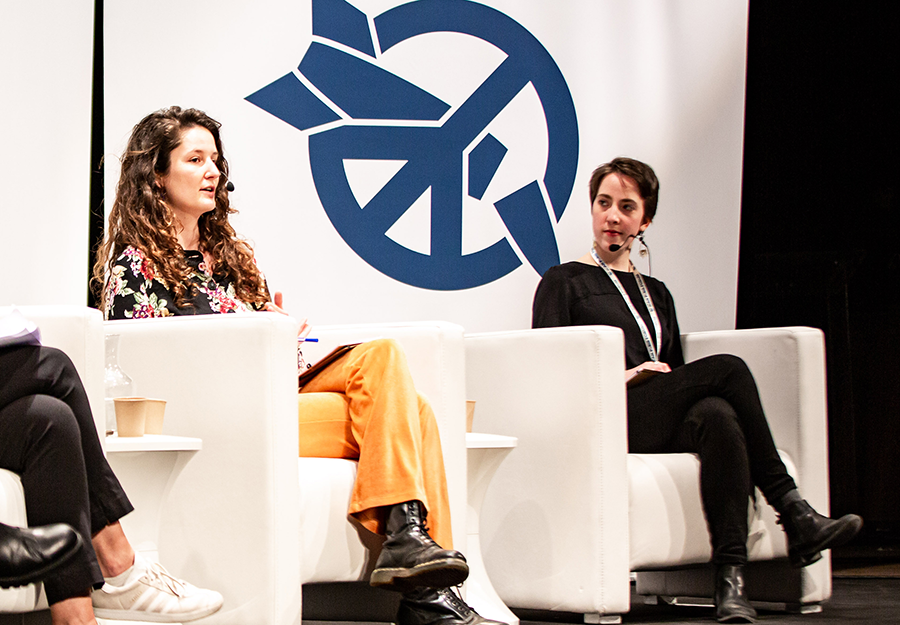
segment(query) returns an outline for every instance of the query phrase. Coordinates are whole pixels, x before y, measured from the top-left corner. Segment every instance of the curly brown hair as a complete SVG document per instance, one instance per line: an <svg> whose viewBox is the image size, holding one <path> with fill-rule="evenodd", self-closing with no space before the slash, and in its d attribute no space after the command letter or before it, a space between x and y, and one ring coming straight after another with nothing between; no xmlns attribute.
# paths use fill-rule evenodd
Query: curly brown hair
<svg viewBox="0 0 900 625"><path fill-rule="evenodd" d="M252 247L237 236L227 217L237 212L230 205L226 182L228 175L228 164L224 156L219 132L220 124L202 111L173 106L150 113L134 127L121 162L121 170L114 203L109 215L106 239L97 252L92 281L100 296L101 309L107 306L102 292L115 261L129 245L138 249L151 261L158 277L175 294L175 302L178 307L191 306L186 298L191 297L193 288L189 280L191 269L185 261L177 235L177 224L158 179L169 172L171 152L181 144L184 132L193 127L203 127L212 134L218 154L216 162L220 175L215 195L215 209L201 216L198 223L202 250L213 258L216 274L230 277L239 300L259 308L271 300L264 279L256 267Z"/></svg>

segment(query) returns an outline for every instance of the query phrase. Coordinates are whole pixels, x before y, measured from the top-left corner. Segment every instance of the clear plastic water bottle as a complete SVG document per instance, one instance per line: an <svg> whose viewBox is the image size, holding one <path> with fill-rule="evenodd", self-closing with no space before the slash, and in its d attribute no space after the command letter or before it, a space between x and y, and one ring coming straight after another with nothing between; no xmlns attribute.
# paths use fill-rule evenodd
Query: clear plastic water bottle
<svg viewBox="0 0 900 625"><path fill-rule="evenodd" d="M134 383L131 377L118 365L118 350L120 335L116 334L108 334L105 338L105 373L104 377L105 391L106 433L110 434L116 431L116 423L114 398L134 396Z"/></svg>

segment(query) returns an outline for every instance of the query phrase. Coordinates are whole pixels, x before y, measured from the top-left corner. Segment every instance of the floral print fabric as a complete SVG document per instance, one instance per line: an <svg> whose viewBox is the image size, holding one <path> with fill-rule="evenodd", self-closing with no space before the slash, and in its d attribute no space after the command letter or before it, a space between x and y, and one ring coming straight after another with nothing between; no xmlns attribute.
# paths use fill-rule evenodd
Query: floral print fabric
<svg viewBox="0 0 900 625"><path fill-rule="evenodd" d="M255 308L237 299L232 282L228 278L209 274L201 253L197 251L185 251L185 261L193 269L189 280L195 291L187 296L187 300L190 304L180 308L176 307L174 295L161 278L157 277L154 266L141 251L128 246L114 263L107 283L105 295L105 319L122 319L239 312L252 312Z"/></svg>

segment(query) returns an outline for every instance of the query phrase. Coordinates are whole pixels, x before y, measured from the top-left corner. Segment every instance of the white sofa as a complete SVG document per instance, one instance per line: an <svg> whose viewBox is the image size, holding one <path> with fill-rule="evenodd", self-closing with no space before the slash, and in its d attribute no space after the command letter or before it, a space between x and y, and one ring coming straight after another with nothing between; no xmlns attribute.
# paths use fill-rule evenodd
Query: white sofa
<svg viewBox="0 0 900 625"><path fill-rule="evenodd" d="M138 394L167 399L165 434L203 438L203 446L173 484L160 523L159 559L172 571L195 584L220 590L226 599L222 610L202 622L239 625L300 625L302 583L365 579L371 559L346 511L355 474L355 461L298 458L296 366L296 320L273 313L106 322L106 332L120 334L120 366L134 379ZM319 344L307 344L303 354L312 362L336 344L381 337L396 338L404 347L417 388L431 399L439 424L448 479L455 547L465 549L466 475L463 329L450 323L433 323L314 327ZM370 546L377 549L379 543L363 533Z"/></svg>
<svg viewBox="0 0 900 625"><path fill-rule="evenodd" d="M98 428L103 428L105 424L103 397L104 338L102 317L99 311L85 307L69 306L28 306L19 308L23 315L36 323L41 330L43 344L61 349L69 356L78 371L87 392ZM21 482L17 474L0 469L0 522L18 526L27 526L27 516ZM48 608L42 584L34 584L26 587L0 590L0 622L9 621L2 613L24 613Z"/></svg>
<svg viewBox="0 0 900 625"><path fill-rule="evenodd" d="M519 437L518 446L496 473L482 511L482 547L488 572L501 598L512 607L585 613L588 622L617 622L630 607L629 573L637 571L637 593L670 597L712 597L709 536L700 503L698 462L692 454L627 455L626 408L622 335L618 329L599 325L470 335L466 337L467 397L477 401L476 430ZM777 446L807 500L823 513L828 511L828 488L824 353L821 331L806 328L691 333L682 337L687 360L715 353L732 353L743 357L755 375ZM758 513L751 508L749 594L753 600L774 601L812 609L831 595L829 558L799 571L788 567L783 533L774 521L774 513L760 496Z"/></svg>

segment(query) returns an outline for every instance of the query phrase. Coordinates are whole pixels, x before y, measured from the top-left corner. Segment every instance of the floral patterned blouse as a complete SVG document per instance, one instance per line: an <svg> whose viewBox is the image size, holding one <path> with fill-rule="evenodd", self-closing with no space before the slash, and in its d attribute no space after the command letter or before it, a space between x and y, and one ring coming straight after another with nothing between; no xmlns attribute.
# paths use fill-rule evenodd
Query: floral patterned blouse
<svg viewBox="0 0 900 625"><path fill-rule="evenodd" d="M252 312L256 308L237 299L233 284L225 275L210 275L200 251L185 251L185 260L192 269L190 281L195 288L194 294L188 294L187 300L193 306L176 307L174 294L161 278L157 276L154 266L141 251L129 245L117 259L112 268L105 292L106 319L122 319L239 312Z"/></svg>

